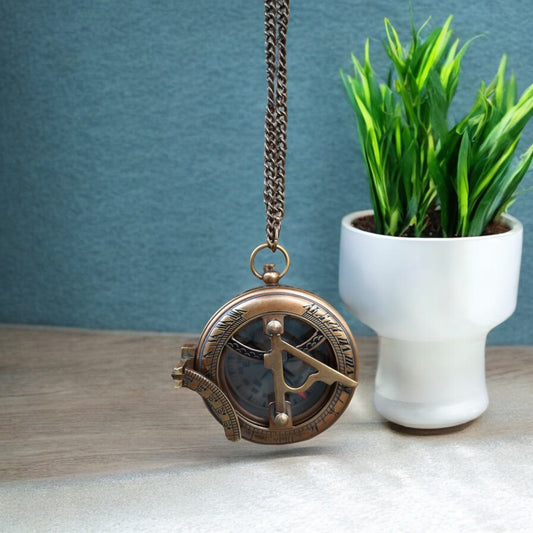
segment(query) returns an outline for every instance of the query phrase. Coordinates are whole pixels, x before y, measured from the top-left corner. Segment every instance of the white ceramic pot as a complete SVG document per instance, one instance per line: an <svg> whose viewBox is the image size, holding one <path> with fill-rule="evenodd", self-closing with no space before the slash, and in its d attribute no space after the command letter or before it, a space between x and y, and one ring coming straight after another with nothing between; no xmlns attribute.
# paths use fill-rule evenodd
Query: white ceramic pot
<svg viewBox="0 0 533 533"><path fill-rule="evenodd" d="M512 229L508 232L492 236L457 238L407 238L383 236L359 230L352 226L352 220L373 212L362 211L346 215L342 221L340 252L339 288L341 297L356 318L377 332L379 339L379 350L374 399L377 410L388 420L407 427L430 429L455 426L477 418L489 406L485 377L485 345L488 332L509 317L515 311L518 288L523 232L522 223L507 214L503 219Z"/></svg>

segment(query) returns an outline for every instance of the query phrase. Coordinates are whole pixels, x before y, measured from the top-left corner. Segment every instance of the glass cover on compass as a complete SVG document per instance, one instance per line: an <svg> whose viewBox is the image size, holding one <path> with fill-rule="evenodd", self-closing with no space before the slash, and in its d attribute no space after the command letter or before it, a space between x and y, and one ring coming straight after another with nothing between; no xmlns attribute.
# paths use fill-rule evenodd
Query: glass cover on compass
<svg viewBox="0 0 533 533"><path fill-rule="evenodd" d="M274 401L274 383L271 369L265 369L263 357L270 348L270 339L264 332L262 319L257 319L238 331L228 343L224 351L222 360L224 381L231 401L242 414L261 424L268 425L269 415L269 404ZM323 335L307 324L293 317L285 317L283 339L307 353L319 361L336 368L335 360L331 348ZM330 392L330 386L318 380L306 390L298 393L289 393L286 398L291 404L293 418L296 423L315 414L326 402ZM314 368L290 354L283 352L283 362L284 378L288 386L295 387L301 386L311 374L317 372Z"/></svg>

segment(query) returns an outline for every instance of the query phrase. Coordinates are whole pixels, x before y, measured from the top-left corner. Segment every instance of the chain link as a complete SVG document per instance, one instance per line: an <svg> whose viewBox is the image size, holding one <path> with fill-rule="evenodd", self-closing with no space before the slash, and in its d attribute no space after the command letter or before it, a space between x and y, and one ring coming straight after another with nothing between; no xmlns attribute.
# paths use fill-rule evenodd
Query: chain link
<svg viewBox="0 0 533 533"><path fill-rule="evenodd" d="M274 253L277 248L281 226L281 222L284 216L285 184L285 168L287 144L287 79L286 56L286 41L289 18L289 0L265 0L265 48L267 83L267 102L265 116L264 179L264 201L266 208L266 237L268 246Z"/></svg>

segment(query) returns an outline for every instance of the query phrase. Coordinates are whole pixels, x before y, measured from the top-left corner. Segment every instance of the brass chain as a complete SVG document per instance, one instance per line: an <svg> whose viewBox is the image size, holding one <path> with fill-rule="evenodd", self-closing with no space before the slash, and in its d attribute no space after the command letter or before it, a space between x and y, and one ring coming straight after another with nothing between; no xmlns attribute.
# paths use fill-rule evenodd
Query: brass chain
<svg viewBox="0 0 533 533"><path fill-rule="evenodd" d="M266 45L265 49L267 81L267 102L265 116L264 180L264 201L266 208L266 231L267 245L274 253L277 249L282 220L284 216L285 184L285 167L287 144L287 93L286 42L287 30L289 19L289 0L265 0L265 31Z"/></svg>

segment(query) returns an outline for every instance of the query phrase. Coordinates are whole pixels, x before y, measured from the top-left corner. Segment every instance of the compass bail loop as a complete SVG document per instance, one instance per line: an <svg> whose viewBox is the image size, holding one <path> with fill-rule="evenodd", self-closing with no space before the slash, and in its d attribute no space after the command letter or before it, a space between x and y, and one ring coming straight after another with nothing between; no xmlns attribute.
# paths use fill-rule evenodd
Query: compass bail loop
<svg viewBox="0 0 533 533"><path fill-rule="evenodd" d="M281 273L275 270L274 271L275 264L269 263L264 265L262 274L258 271L255 265L256 256L261 251L267 248L272 249L268 243L263 243L254 249L250 257L250 269L255 276L265 282L266 284L271 285L277 284L282 277L287 273L290 267L290 258L288 253L279 243L276 248L277 249L271 252L280 251L285 259L285 266Z"/></svg>

